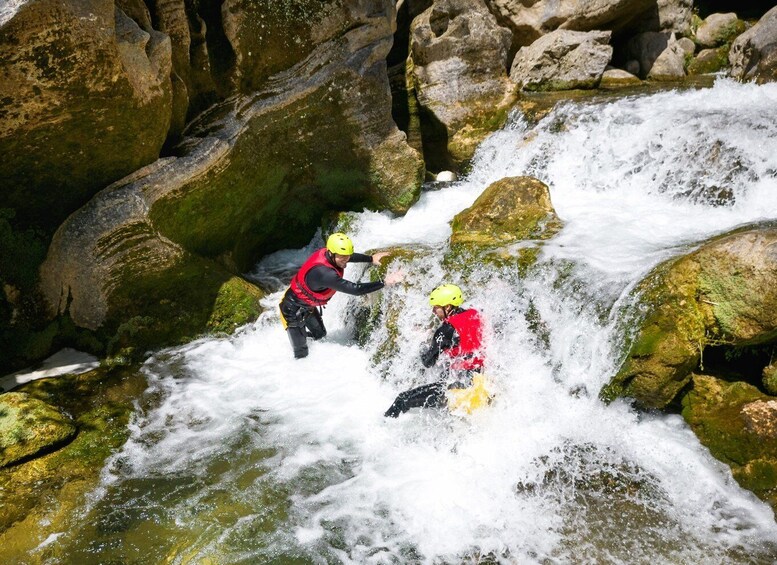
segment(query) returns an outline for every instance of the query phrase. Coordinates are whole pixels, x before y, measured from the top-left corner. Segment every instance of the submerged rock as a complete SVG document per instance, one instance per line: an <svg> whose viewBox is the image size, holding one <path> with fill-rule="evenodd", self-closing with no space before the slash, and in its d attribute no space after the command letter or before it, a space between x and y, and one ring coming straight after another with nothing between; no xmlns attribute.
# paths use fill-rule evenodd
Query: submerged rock
<svg viewBox="0 0 777 565"><path fill-rule="evenodd" d="M602 392L604 398L623 396L634 398L640 405L650 408L665 408L691 379L691 371L697 367L704 347L713 344L740 346L777 342L777 227L764 227L734 233L710 242L694 252L660 265L641 284L637 290L646 312L624 362L618 373Z"/></svg>
<svg viewBox="0 0 777 565"><path fill-rule="evenodd" d="M0 468L7 466L32 457L44 451L49 451L64 444L73 438L77 431L72 418L57 408L22 392L11 392L0 395Z"/></svg>

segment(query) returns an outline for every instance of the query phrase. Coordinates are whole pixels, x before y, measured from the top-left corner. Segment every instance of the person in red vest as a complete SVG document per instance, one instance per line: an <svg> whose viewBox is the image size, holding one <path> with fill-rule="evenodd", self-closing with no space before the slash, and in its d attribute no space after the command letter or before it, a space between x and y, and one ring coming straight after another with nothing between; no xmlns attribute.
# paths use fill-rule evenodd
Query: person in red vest
<svg viewBox="0 0 777 565"><path fill-rule="evenodd" d="M446 390L456 388L466 388L472 385L473 374L482 372L484 361L480 351L482 346L483 324L479 312L473 308L462 309L463 297L460 287L452 284L445 284L436 288L430 295L430 303L436 316L442 323L433 335L430 345L421 353L421 361L425 368L432 367L442 354L448 361L448 370L443 379L405 391L399 394L384 416L396 418L402 413L414 407L443 407L447 405Z"/></svg>
<svg viewBox="0 0 777 565"><path fill-rule="evenodd" d="M280 304L281 319L291 343L295 358L305 358L308 354L307 337L317 340L326 336L326 331L321 314L322 309L337 291L352 295L362 295L379 290L386 285L394 284L402 276L398 273L393 273L383 281L356 283L343 279L344 269L349 262L379 264L388 253L384 252L368 255L354 252L354 247L350 238L342 233L334 233L327 240L326 247L319 249L308 258L295 275Z"/></svg>

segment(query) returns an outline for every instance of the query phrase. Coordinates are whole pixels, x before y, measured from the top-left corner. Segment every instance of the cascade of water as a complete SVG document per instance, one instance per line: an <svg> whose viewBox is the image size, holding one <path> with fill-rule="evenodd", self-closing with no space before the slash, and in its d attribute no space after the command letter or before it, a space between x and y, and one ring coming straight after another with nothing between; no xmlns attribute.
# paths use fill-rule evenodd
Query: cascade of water
<svg viewBox="0 0 777 565"><path fill-rule="evenodd" d="M603 406L596 394L617 368L624 329L617 322L629 308L628 291L659 261L740 224L777 216L777 85L756 86L720 81L710 89L561 106L533 127L518 118L482 144L470 176L440 191L426 193L404 218L366 211L354 216L352 235L359 250L397 245L418 247L418 258L405 264L407 284L384 289L382 306L400 312L394 349L385 350L386 328L377 328L364 347L357 347L350 330L354 308L375 297L352 299L337 295L323 315L330 331L325 341L312 343L310 357L294 361L275 308L282 290L268 297L263 318L228 339L206 339L155 356L144 366L152 385L133 425L131 439L105 470L103 483L76 532L46 546L86 557L97 545L127 559L133 548L154 560L182 554L226 562L287 560L354 563L461 562L483 556L506 563L669 561L677 563L770 562L777 549L777 525L769 508L735 485L727 468L713 459L677 416L639 415L623 402ZM381 416L398 391L432 378L419 369L418 352L432 326L426 296L444 278L465 283L466 303L478 307L492 323L487 339L490 370L499 382L495 406L468 419L419 410L390 421ZM547 183L564 229L543 247L536 265L524 279L510 272L476 271L465 278L440 263L453 215L470 205L490 182L516 175L533 175ZM318 243L308 249L275 254L261 263L255 276L276 283ZM355 278L361 267L350 266L345 276Z"/></svg>

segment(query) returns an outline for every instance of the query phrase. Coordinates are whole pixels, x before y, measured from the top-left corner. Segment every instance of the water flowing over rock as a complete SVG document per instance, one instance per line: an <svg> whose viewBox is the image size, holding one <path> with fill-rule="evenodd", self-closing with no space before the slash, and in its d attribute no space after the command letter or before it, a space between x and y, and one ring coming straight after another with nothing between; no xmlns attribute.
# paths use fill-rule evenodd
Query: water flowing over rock
<svg viewBox="0 0 777 565"><path fill-rule="evenodd" d="M530 45L519 50L514 60L510 75L511 79L526 90L552 90L587 89L597 87L612 56L613 49L608 43L610 39L610 32L585 32L557 30L542 37Z"/></svg>
<svg viewBox="0 0 777 565"><path fill-rule="evenodd" d="M777 7L774 7L765 14L757 24L740 35L733 43L729 55L729 60L731 65L730 76L740 80L756 80L760 82L777 81Z"/></svg>
<svg viewBox="0 0 777 565"><path fill-rule="evenodd" d="M411 27L411 44L412 72L419 103L435 122L439 123L447 142L447 148L456 165L460 165L471 157L477 145L485 135L501 126L506 118L506 111L514 100L514 88L507 76L507 60L510 43L510 31L500 26L481 0L436 0L432 6L414 20Z"/></svg>
<svg viewBox="0 0 777 565"><path fill-rule="evenodd" d="M171 119L171 42L163 33L143 30L109 0L42 0L21 2L9 19L0 24L0 152L0 191L3 195L3 207L15 207L20 223L50 228L60 222L101 188L155 160L167 135Z"/></svg>
<svg viewBox="0 0 777 565"><path fill-rule="evenodd" d="M647 312L622 367L603 392L604 397L626 396L649 408L662 408L668 405L690 380L692 371L699 363L704 347L709 344L736 346L769 343L777 341L777 228L765 227L732 234L707 244L690 254L659 266L643 282L638 290Z"/></svg>

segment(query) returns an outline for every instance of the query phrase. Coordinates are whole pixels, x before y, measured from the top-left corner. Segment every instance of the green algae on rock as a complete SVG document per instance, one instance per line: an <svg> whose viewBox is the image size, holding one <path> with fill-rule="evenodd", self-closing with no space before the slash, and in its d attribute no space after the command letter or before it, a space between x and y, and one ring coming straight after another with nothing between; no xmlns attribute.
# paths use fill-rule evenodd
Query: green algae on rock
<svg viewBox="0 0 777 565"><path fill-rule="evenodd" d="M537 179L523 176L505 178L490 184L470 207L456 215L453 219L451 241L451 245L471 244L482 247L498 246L528 239L548 239L560 229L561 223L552 207L548 186Z"/></svg>
<svg viewBox="0 0 777 565"><path fill-rule="evenodd" d="M21 392L10 392L0 395L0 467L4 467L35 456L44 451L54 449L72 439L77 431L70 417L54 406Z"/></svg>
<svg viewBox="0 0 777 565"><path fill-rule="evenodd" d="M710 376L693 374L691 378L692 387L682 398L682 414L700 440L716 458L730 466L734 477L742 487L752 491L777 509L777 416L777 397L765 395L755 387L743 382L730 383Z"/></svg>
<svg viewBox="0 0 777 565"><path fill-rule="evenodd" d="M691 371L698 365L705 347L711 345L743 346L770 343L777 339L777 257L772 250L777 243L777 228L768 226L740 230L706 244L696 251L658 266L640 285L637 291L647 313L639 324L637 334L618 373L602 391L601 396L608 400L621 396L634 398L640 405L650 408L665 408L690 380Z"/></svg>
<svg viewBox="0 0 777 565"><path fill-rule="evenodd" d="M0 542L6 559L18 558L20 563L51 534L66 531L76 509L82 507L86 495L97 483L106 458L123 444L129 433L127 425L135 403L147 386L145 378L134 367L108 371L102 368L78 375L67 375L37 380L23 385L14 392L1 395L0 399L17 394L47 405L56 406L56 411L67 413L71 424L78 433L70 442L56 450L0 470L0 490L3 494L3 503L0 507Z"/></svg>

